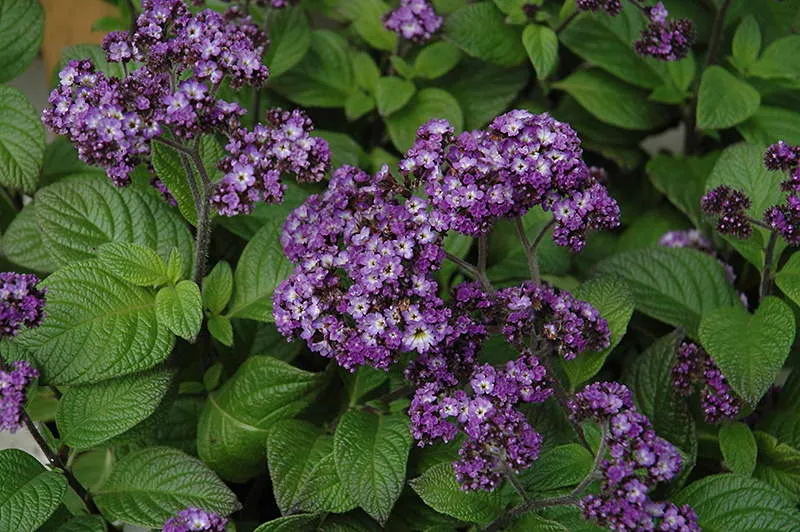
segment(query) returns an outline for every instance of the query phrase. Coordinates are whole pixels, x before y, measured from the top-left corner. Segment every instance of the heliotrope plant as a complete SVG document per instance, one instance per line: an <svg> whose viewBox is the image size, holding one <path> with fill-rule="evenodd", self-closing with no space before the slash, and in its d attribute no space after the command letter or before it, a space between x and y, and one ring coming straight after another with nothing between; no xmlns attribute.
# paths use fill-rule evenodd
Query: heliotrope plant
<svg viewBox="0 0 800 532"><path fill-rule="evenodd" d="M18 89L0 84L0 431L28 433L46 458L45 466L18 449L0 450L0 530L106 530L128 524L169 532L389 530L799 530L800 381L794 344L800 268L793 249L800 243L800 141L796 126L798 1L666 0L119 0L119 15L98 21L102 45L65 48L40 118ZM37 0L0 0L0 83L26 70L42 39L43 11ZM57 137L46 145L44 126Z"/></svg>

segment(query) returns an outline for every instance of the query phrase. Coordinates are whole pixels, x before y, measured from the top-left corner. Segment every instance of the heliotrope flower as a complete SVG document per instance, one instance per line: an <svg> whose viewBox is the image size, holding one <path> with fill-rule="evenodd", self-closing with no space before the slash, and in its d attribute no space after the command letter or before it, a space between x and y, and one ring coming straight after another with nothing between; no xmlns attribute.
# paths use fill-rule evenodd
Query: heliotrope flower
<svg viewBox="0 0 800 532"><path fill-rule="evenodd" d="M21 417L26 399L25 388L35 379L39 376L38 370L32 367L28 361L21 360L14 363L13 369L7 371L0 367L0 431L16 432L21 426Z"/></svg>
<svg viewBox="0 0 800 532"><path fill-rule="evenodd" d="M687 396L691 394L696 386L700 386L700 403L708 423L715 424L723 420L734 420L740 412L742 407L742 402L735 394L717 365L709 355L699 345L689 342L683 342L679 347L676 354L676 362L672 370L673 386L682 395Z"/></svg>
<svg viewBox="0 0 800 532"><path fill-rule="evenodd" d="M39 326L46 315L44 311L46 289L40 289L36 287L40 281L38 277L32 274L21 274L13 272L0 272L0 340L16 336L22 328Z"/></svg>
<svg viewBox="0 0 800 532"><path fill-rule="evenodd" d="M752 205L749 197L741 191L732 189L724 185L720 185L705 194L701 199L701 207L705 213L717 217L716 229L721 233L731 235L741 239L747 239L752 233L752 225L746 210Z"/></svg>
<svg viewBox="0 0 800 532"><path fill-rule="evenodd" d="M781 183L781 189L788 194L783 204L773 206L767 209L764 215L764 220L770 228L782 235L788 244L794 246L800 245L800 146L790 146L781 141L769 147L764 157L765 164L768 169L787 172L788 178Z"/></svg>
<svg viewBox="0 0 800 532"><path fill-rule="evenodd" d="M162 532L224 532L228 520L212 512L193 507L189 507L181 511L175 516L170 518L163 526Z"/></svg>
<svg viewBox="0 0 800 532"><path fill-rule="evenodd" d="M606 428L601 452L605 453L600 462L601 485L600 493L587 495L580 502L585 517L613 530L629 531L652 530L668 530L691 531L700 530L694 510L688 505L679 507L669 502L654 502L647 493L659 482L669 480L680 473L682 465L680 453L673 445L656 435L648 418L636 410L630 390L624 385L614 382L599 382L587 386L570 401L571 416L577 423L589 419L600 423Z"/></svg>
<svg viewBox="0 0 800 532"><path fill-rule="evenodd" d="M441 27L443 21L442 17L438 16L428 0L401 0L398 8L384 15L384 24L385 28L396 33L404 39L418 43L423 43L431 39L432 35Z"/></svg>

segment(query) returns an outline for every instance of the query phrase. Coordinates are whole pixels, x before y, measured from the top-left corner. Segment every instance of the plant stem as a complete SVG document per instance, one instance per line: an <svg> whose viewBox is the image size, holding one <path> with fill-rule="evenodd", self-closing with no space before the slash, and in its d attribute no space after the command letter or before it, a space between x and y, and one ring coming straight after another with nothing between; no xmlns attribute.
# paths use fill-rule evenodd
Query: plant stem
<svg viewBox="0 0 800 532"><path fill-rule="evenodd" d="M765 254L765 260L759 290L759 299L761 300L770 295L772 286L772 271L775 260L775 247L777 242L778 234L776 231L771 231Z"/></svg>
<svg viewBox="0 0 800 532"><path fill-rule="evenodd" d="M544 354L540 359L547 372L549 380L554 391L554 395L582 445L588 450L592 452L591 446L589 445L582 428L581 425L570 417L569 400L569 395L559 380L556 376L554 366L551 362L551 356L555 358L551 351Z"/></svg>
<svg viewBox="0 0 800 532"><path fill-rule="evenodd" d="M90 493L79 483L73 474L63 463L59 456L52 450L44 437L26 412L22 411L21 417L26 427L40 448L47 458L51 466L63 472L66 477L69 484L84 503L90 514L101 514L93 500Z"/></svg>
<svg viewBox="0 0 800 532"><path fill-rule="evenodd" d="M477 268L478 274L478 278L486 292L490 294L494 293L494 288L491 284L486 273L487 269L488 255L488 236L484 234L478 237L478 263Z"/></svg>
<svg viewBox="0 0 800 532"><path fill-rule="evenodd" d="M565 19L555 30L555 34L560 34L565 28L569 26L572 21L580 14L580 10L576 10Z"/></svg>
<svg viewBox="0 0 800 532"><path fill-rule="evenodd" d="M475 266L463 259L446 251L445 257L449 260L455 264L461 269L468 275L474 279L478 280L480 276L478 270Z"/></svg>
<svg viewBox="0 0 800 532"><path fill-rule="evenodd" d="M524 502L528 503L531 499L526 490L522 485L514 472L509 469L507 469L505 473L505 477L511 484L520 496Z"/></svg>

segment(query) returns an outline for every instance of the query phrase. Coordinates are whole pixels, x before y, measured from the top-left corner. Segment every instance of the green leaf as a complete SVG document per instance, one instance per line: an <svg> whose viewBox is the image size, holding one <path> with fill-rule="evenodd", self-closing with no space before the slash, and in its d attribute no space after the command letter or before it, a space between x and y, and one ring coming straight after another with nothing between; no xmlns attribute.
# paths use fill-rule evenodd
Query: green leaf
<svg viewBox="0 0 800 532"><path fill-rule="evenodd" d="M66 479L59 473L52 471L45 471L44 467L32 456L18 449L8 449L0 451L0 478L4 479L0 485L0 530L11 532L26 532L36 530L43 525L60 504L67 487Z"/></svg>
<svg viewBox="0 0 800 532"><path fill-rule="evenodd" d="M316 130L312 136L317 136L323 138L329 143L331 153L331 168L337 168L346 164L359 167L369 165L368 156L362 147L350 136L346 134L332 131ZM273 213L277 206L276 205L265 206ZM305 192L298 204L302 203L309 194ZM281 219L281 224L283 223L283 219Z"/></svg>
<svg viewBox="0 0 800 532"><path fill-rule="evenodd" d="M202 288L202 298L204 307L213 315L220 314L229 302L233 292L233 274L230 265L225 261L220 261L214 267L210 273L203 279Z"/></svg>
<svg viewBox="0 0 800 532"><path fill-rule="evenodd" d="M446 77L445 89L455 97L462 109L464 120L464 127L469 130L478 129L486 125L496 116L504 112L517 97L529 80L530 74L530 68L520 68L508 69L474 60L464 61L452 72Z"/></svg>
<svg viewBox="0 0 800 532"><path fill-rule="evenodd" d="M337 471L333 450L317 462L309 473L305 483L300 488L297 493L297 506L307 511L315 511L341 513L349 511L357 507L358 503L353 499L353 494L349 487L344 485Z"/></svg>
<svg viewBox="0 0 800 532"><path fill-rule="evenodd" d="M732 43L732 61L738 70L742 72L746 71L758 58L761 47L761 32L757 21L751 14L742 20L735 33Z"/></svg>
<svg viewBox="0 0 800 532"><path fill-rule="evenodd" d="M194 281L184 280L173 286L166 286L160 289L156 296L156 315L159 322L166 325L174 334L187 340L193 340L199 333L203 318L201 291Z"/></svg>
<svg viewBox="0 0 800 532"><path fill-rule="evenodd" d="M405 482L406 464L411 445L411 436L408 426L408 418L403 414L378 415L363 411L351 410L342 416L336 428L334 439L334 457L337 471L345 487L351 494L353 498L367 513L383 525L388 518L392 508L399 496Z"/></svg>
<svg viewBox="0 0 800 532"><path fill-rule="evenodd" d="M69 175L83 173L93 172L105 177L105 173L101 168L90 166L79 159L77 151L72 143L65 137L58 137L46 146L42 168L40 176L40 186L47 185Z"/></svg>
<svg viewBox="0 0 800 532"><path fill-rule="evenodd" d="M49 273L57 270L57 265L50 255L42 240L42 235L36 221L35 204L31 203L24 207L11 223L3 236L0 248L0 253L12 262L18 265L38 272Z"/></svg>
<svg viewBox="0 0 800 532"><path fill-rule="evenodd" d="M167 328L156 320L155 297L152 290L133 286L99 267L96 262L88 261L62 268L47 279L47 319L40 327L26 331L18 337L18 341L33 352L39 367L48 383L56 385L73 385L91 383L148 369L165 360L172 350L174 338Z"/></svg>
<svg viewBox="0 0 800 532"><path fill-rule="evenodd" d="M403 77L407 79L412 79L415 75L415 71L413 66L409 64L406 60L399 56L394 55L390 57L390 62L393 69Z"/></svg>
<svg viewBox="0 0 800 532"><path fill-rule="evenodd" d="M757 479L735 474L720 474L706 477L693 483L682 490L673 498L673 502L678 505L689 504L698 514L698 523L704 532L759 531L787 531L800 529L800 514L793 503L777 490Z"/></svg>
<svg viewBox="0 0 800 532"><path fill-rule="evenodd" d="M32 193L37 185L45 151L45 136L43 126L36 112L22 92L12 87L0 86L0 146L0 184L8 189ZM9 0L3 0L0 9L11 9L5 6ZM2 22L0 22L0 41L6 37L2 32ZM4 20L0 15L0 20Z"/></svg>
<svg viewBox="0 0 800 532"><path fill-rule="evenodd" d="M702 317L717 308L740 304L737 294L726 278L725 271L717 260L699 251L683 248L648 248L622 253L604 260L596 266L597 274L614 274L623 278L634 295L637 310L671 325L686 327L692 336L696 335Z"/></svg>
<svg viewBox="0 0 800 532"><path fill-rule="evenodd" d="M319 530L318 526L321 521L321 516L316 514L301 514L297 515L292 515L275 519L259 526L254 532L285 532L314 531Z"/></svg>
<svg viewBox="0 0 800 532"><path fill-rule="evenodd" d="M277 421L294 416L311 403L322 382L322 375L303 371L271 357L257 356L247 359L232 377L217 391L210 395L201 415L198 426L198 455L224 478L233 481L244 481L258 474L264 459L263 447L270 427Z"/></svg>
<svg viewBox="0 0 800 532"><path fill-rule="evenodd" d="M684 470L687 474L693 465L697 450L697 441L695 423L685 400L676 393L672 384L672 368L675 363L675 352L681 335L673 333L654 341L646 351L636 358L632 364L626 366L623 373L623 380L633 390L635 402L643 414L649 418L658 434L679 447L690 459L684 459Z"/></svg>
<svg viewBox="0 0 800 532"><path fill-rule="evenodd" d="M157 176L168 189L177 202L179 211L186 220L193 225L197 225L197 214L193 196L189 183L190 176L187 175L185 168L194 169L193 163L187 158L174 149L160 142L153 142L151 162ZM193 170L192 180L197 178L196 170Z"/></svg>
<svg viewBox="0 0 800 532"><path fill-rule="evenodd" d="M788 35L770 44L764 51L760 58L750 69L750 74L754 76L771 79L780 78L796 79L800 78L800 36L796 35Z"/></svg>
<svg viewBox="0 0 800 532"><path fill-rule="evenodd" d="M308 422L296 420L284 420L275 424L270 430L267 442L267 462L276 502L283 515L291 513L300 505L298 495L301 488L309 481L312 470L322 458L330 454L333 448L333 440L331 436L323 434L321 430Z"/></svg>
<svg viewBox="0 0 800 532"><path fill-rule="evenodd" d="M535 69L538 79L545 79L553 72L558 63L558 38L553 30L544 25L530 24L524 30L522 36L522 42L529 58Z"/></svg>
<svg viewBox="0 0 800 532"><path fill-rule="evenodd" d="M89 59L98 70L110 76L119 78L123 76L122 66L118 63L111 63L107 61L105 54L101 46L94 44L76 44L78 45L68 46L61 50L61 58L51 78L51 85L56 86L59 80L57 75L66 65L69 60L82 60Z"/></svg>
<svg viewBox="0 0 800 532"><path fill-rule="evenodd" d="M338 34L328 30L312 30L311 35L311 43L309 51L298 65L275 80L273 84L279 92L297 104L308 107L343 107L353 88L353 74L349 47L346 41Z"/></svg>
<svg viewBox="0 0 800 532"><path fill-rule="evenodd" d="M98 247L97 254L100 263L110 272L124 280L137 286L157 286L169 282L164 261L155 251L150 248L128 242L109 242Z"/></svg>
<svg viewBox="0 0 800 532"><path fill-rule="evenodd" d="M762 430L776 437L778 441L785 443L795 448L800 447L800 410L790 407L776 411L770 412L757 426L759 430Z"/></svg>
<svg viewBox="0 0 800 532"><path fill-rule="evenodd" d="M800 304L800 254L794 252L775 277L775 283L781 290L785 294L796 304Z"/></svg>
<svg viewBox="0 0 800 532"><path fill-rule="evenodd" d="M699 89L696 118L698 127L704 130L722 129L734 126L746 120L757 112L760 104L760 95L755 89L745 82L738 79L720 66L713 65L704 70Z"/></svg>
<svg viewBox="0 0 800 532"><path fill-rule="evenodd" d="M756 440L749 426L739 422L724 425L720 428L719 435L719 441L725 467L732 472L748 476L752 475L755 468L758 451L756 444Z"/></svg>
<svg viewBox="0 0 800 532"><path fill-rule="evenodd" d="M617 346L627 331L627 327L634 310L634 297L624 280L614 276L606 276L583 283L574 294L576 298L586 301L593 305L608 322L611 338L610 346L600 352L584 352L574 359L569 361L563 361L562 366L569 379L572 389L595 375L602 367L611 351Z"/></svg>
<svg viewBox="0 0 800 532"><path fill-rule="evenodd" d="M381 0L351 0L353 6L358 13L353 22L353 29L371 46L376 49L391 52L396 48L398 39L397 34L385 28L382 21L382 15L388 12L391 7Z"/></svg>
<svg viewBox="0 0 800 532"><path fill-rule="evenodd" d="M426 46L420 51L415 60L414 65L414 72L416 76L428 79L436 79L451 71L458 64L461 59L463 54L458 47L448 42L442 41L438 41Z"/></svg>
<svg viewBox="0 0 800 532"><path fill-rule="evenodd" d="M565 79L553 84L553 87L564 91L572 96L590 113L603 122L626 129L647 131L663 126L669 121L670 115L668 108L661 105L650 102L644 92L615 78L608 74L597 69L588 69L575 72Z"/></svg>
<svg viewBox="0 0 800 532"><path fill-rule="evenodd" d="M172 373L164 370L155 370L87 385L71 387L62 395L56 417L56 421L62 443L77 449L88 449L127 431L152 415L166 394L172 379Z"/></svg>
<svg viewBox="0 0 800 532"><path fill-rule="evenodd" d="M147 528L161 527L168 518L187 507L197 507L223 515L229 515L241 507L234 494L203 462L178 450L165 447L151 447L126 455L114 468L109 477L95 493L94 499L105 516L111 521L118 521Z"/></svg>
<svg viewBox="0 0 800 532"><path fill-rule="evenodd" d="M264 62L270 69L271 79L274 79L291 69L301 61L308 51L311 45L311 33L306 15L300 6L292 6L282 9L268 10L268 23L270 43L265 54Z"/></svg>
<svg viewBox="0 0 800 532"><path fill-rule="evenodd" d="M363 366L354 372L344 370L340 371L341 376L346 390L350 399L350 406L357 404L361 399L387 381L388 377L387 372L367 366Z"/></svg>
<svg viewBox="0 0 800 532"><path fill-rule="evenodd" d="M380 71L375 62L369 54L362 51L351 53L354 76L357 86L371 94L374 92L377 82L380 76Z"/></svg>
<svg viewBox="0 0 800 532"><path fill-rule="evenodd" d="M209 317L207 324L208 330L212 337L224 345L229 347L233 345L234 341L233 330L231 322L227 317L220 315Z"/></svg>
<svg viewBox="0 0 800 532"><path fill-rule="evenodd" d="M466 491L462 490L456 480L452 465L448 463L441 463L428 469L419 477L410 482L411 487L421 497L425 503L437 511L464 521L482 524L488 523L495 519L503 510L505 506L499 489L492 492L480 491Z"/></svg>
<svg viewBox="0 0 800 532"><path fill-rule="evenodd" d="M464 6L456 11L446 19L444 27L444 38L458 46L471 56L501 66L509 67L518 65L524 61L525 53L520 44L521 32L519 28L505 24L503 13L491 2L484 1Z"/></svg>
<svg viewBox="0 0 800 532"><path fill-rule="evenodd" d="M177 248L173 248L166 263L166 267L165 270L168 281L175 284L179 281L182 276L183 270L183 260Z"/></svg>
<svg viewBox="0 0 800 532"><path fill-rule="evenodd" d="M409 81L393 76L380 77L377 83L375 90L375 99L379 113L383 116L388 116L405 106L413 96L416 91L414 84Z"/></svg>
<svg viewBox="0 0 800 532"><path fill-rule="evenodd" d="M9 81L25 71L37 55L42 44L44 25L44 15L40 2L36 0L0 0L0 84Z"/></svg>
<svg viewBox="0 0 800 532"><path fill-rule="evenodd" d="M672 204L687 216L697 228L701 225L702 215L700 208L700 200L705 192L706 180L719 156L719 152L713 152L701 157L691 157L671 156L661 154L657 155L648 162L646 168L647 173L656 189L666 196Z"/></svg>
<svg viewBox="0 0 800 532"><path fill-rule="evenodd" d="M787 357L795 337L795 321L791 309L777 297L768 297L763 299L755 314L750 314L740 305L720 308L704 316L698 332L704 348L718 365L733 389L751 405L755 405L773 383L777 374Z"/></svg>
<svg viewBox="0 0 800 532"><path fill-rule="evenodd" d="M47 250L60 266L94 257L98 246L108 242L129 242L148 247L156 251L160 257L166 260L174 247L181 253L188 274L188 266L192 264L192 239L183 221L161 200L133 187L121 188L113 186L107 178L99 178L93 175L82 175L65 179L39 190L36 195L36 217Z"/></svg>
<svg viewBox="0 0 800 532"><path fill-rule="evenodd" d="M281 226L273 221L268 221L258 232L246 246L238 262L234 278L234 289L232 301L226 316L230 318L243 318L272 323L272 295L278 284L286 278L293 269L293 265L284 255L279 241Z"/></svg>
<svg viewBox="0 0 800 532"><path fill-rule="evenodd" d="M800 144L800 113L781 108L762 105L756 113L746 121L738 125L737 129L749 144L769 145L781 140L794 145Z"/></svg>
<svg viewBox="0 0 800 532"><path fill-rule="evenodd" d="M84 515L80 516L74 517L67 522L56 529L56 532L106 532L106 527L104 519L98 515Z"/></svg>
<svg viewBox="0 0 800 532"><path fill-rule="evenodd" d="M520 475L520 481L529 492L540 493L551 490L572 487L578 484L588 475L592 468L594 458L588 450L579 444L567 444L555 447L543 453L533 466Z"/></svg>
<svg viewBox="0 0 800 532"><path fill-rule="evenodd" d="M790 445L780 442L773 436L757 430L754 434L758 447L758 461L753 475L776 488L796 503L800 502L800 451Z"/></svg>
<svg viewBox="0 0 800 532"><path fill-rule="evenodd" d="M361 90L353 92L348 98L345 104L345 115L349 121L354 121L358 119L371 111L377 106L374 98Z"/></svg>
<svg viewBox="0 0 800 532"><path fill-rule="evenodd" d="M399 151L406 152L412 145L418 128L427 121L434 118L443 118L449 120L457 132L462 129L464 120L462 112L456 99L449 93L443 90L435 88L426 88L417 92L407 105L388 118L386 122L392 142Z"/></svg>

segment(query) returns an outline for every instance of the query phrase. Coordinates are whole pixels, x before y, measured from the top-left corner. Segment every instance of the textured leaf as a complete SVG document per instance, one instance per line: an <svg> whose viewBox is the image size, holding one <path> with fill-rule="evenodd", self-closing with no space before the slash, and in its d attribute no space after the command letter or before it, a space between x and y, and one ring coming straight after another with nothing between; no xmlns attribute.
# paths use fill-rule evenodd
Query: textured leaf
<svg viewBox="0 0 800 532"><path fill-rule="evenodd" d="M752 474L755 468L758 451L756 444L756 440L752 432L748 426L740 422L723 425L720 429L719 434L720 447L723 457L724 463L728 470L748 476Z"/></svg>
<svg viewBox="0 0 800 532"><path fill-rule="evenodd" d="M733 54L732 61L738 70L744 71L757 60L761 47L761 33L758 23L754 17L751 15L744 18L737 28L732 43L732 52Z"/></svg>
<svg viewBox="0 0 800 532"><path fill-rule="evenodd" d="M293 265L284 255L279 241L281 226L274 221L268 221L249 242L242 253L236 268L233 297L228 311L226 315L231 318L243 318L272 323L272 295L278 284L286 278L293 269Z"/></svg>
<svg viewBox="0 0 800 532"><path fill-rule="evenodd" d="M782 292L788 296L795 304L800 304L800 254L794 252L787 262L775 276L775 282Z"/></svg>
<svg viewBox="0 0 800 532"><path fill-rule="evenodd" d="M800 515L793 503L772 487L759 480L735 474L722 474L707 477L693 483L679 492L673 499L677 505L690 504L698 515L698 523L704 532L726 532L737 531L780 532L800 529Z"/></svg>
<svg viewBox="0 0 800 532"><path fill-rule="evenodd" d="M204 463L178 450L165 447L151 447L129 454L116 464L109 477L95 494L94 500L108 519L148 528L161 527L168 518L186 507L197 507L223 515L228 515L241 507L235 495Z"/></svg>
<svg viewBox="0 0 800 532"><path fill-rule="evenodd" d="M375 91L375 99L379 113L383 116L388 116L397 111L406 105L415 93L416 89L413 83L395 76L385 76L378 79Z"/></svg>
<svg viewBox="0 0 800 532"><path fill-rule="evenodd" d="M637 310L672 325L686 327L690 334L695 335L702 316L720 307L738 304L738 295L728 282L723 269L717 260L696 250L681 248L650 248L621 253L600 262L596 269L599 274L614 274L623 278L634 295Z"/></svg>
<svg viewBox="0 0 800 532"><path fill-rule="evenodd" d="M179 211L186 220L193 225L197 225L197 213L189 181L190 177L186 172L186 168L193 169L191 178L197 180L197 173L187 156L181 154L176 150L160 142L153 142L151 162L157 176L176 200Z"/></svg>
<svg viewBox="0 0 800 532"><path fill-rule="evenodd" d="M518 65L524 61L525 55L523 48L519 45L521 36L519 28L505 24L503 13L491 2L485 1L464 6L445 19L444 37L458 46L468 54L472 56L497 65L509 67Z"/></svg>
<svg viewBox="0 0 800 532"><path fill-rule="evenodd" d="M73 174L88 173L93 173L104 176L105 172L101 168L90 166L79 159L77 150L71 142L65 137L58 137L46 145L43 164L40 176L40 186L48 185L62 178Z"/></svg>
<svg viewBox="0 0 800 532"><path fill-rule="evenodd" d="M599 311L601 316L607 320L611 334L611 342L608 348L598 352L583 352L571 361L564 361L562 365L573 389L596 374L602 367L609 354L619 343L627 331L627 327L634 310L635 301L631 291L623 280L614 276L607 276L583 283L574 294L576 298L589 302Z"/></svg>
<svg viewBox="0 0 800 532"><path fill-rule="evenodd" d="M354 500L352 492L348 486L344 485L337 471L333 452L329 452L317 462L309 473L305 483L300 488L297 493L297 503L300 508L309 511L316 511L340 513L349 511L357 507L358 503Z"/></svg>
<svg viewBox="0 0 800 532"><path fill-rule="evenodd" d="M397 48L398 35L384 27L382 19L382 15L386 13L390 10L390 6L385 2L381 0L351 0L350 2L358 13L353 20L353 29L373 48L389 52Z"/></svg>
<svg viewBox="0 0 800 532"><path fill-rule="evenodd" d="M463 128L463 114L456 99L446 91L435 88L426 88L417 92L406 106L393 114L386 121L391 139L397 149L404 152L412 145L418 128L424 123L433 118L443 118L449 120L457 132Z"/></svg>
<svg viewBox="0 0 800 532"><path fill-rule="evenodd" d="M516 68L512 69L504 68L474 60L461 62L458 68L446 77L447 83L445 87L456 99L463 112L464 128L469 130L481 128L491 121L497 115L505 111L518 95L530 78L530 68Z"/></svg>
<svg viewBox="0 0 800 532"><path fill-rule="evenodd" d="M271 357L256 356L248 359L220 389L210 395L201 415L198 426L198 452L200 457L224 478L233 481L244 481L258 474L264 459L264 446L269 428L277 421L294 416L310 404L320 386L322 375L306 372Z"/></svg>
<svg viewBox="0 0 800 532"><path fill-rule="evenodd" d="M796 35L788 35L770 44L765 50L757 62L753 64L750 73L756 76L766 78L781 78L796 79L800 78L800 36Z"/></svg>
<svg viewBox="0 0 800 532"><path fill-rule="evenodd" d="M100 261L107 270L124 280L137 286L156 286L168 282L165 262L155 251L147 247L127 242L109 242L98 247L97 254Z"/></svg>
<svg viewBox="0 0 800 532"><path fill-rule="evenodd" d="M573 97L590 113L603 122L625 129L645 131L655 129L666 124L670 114L668 108L649 101L646 94L640 90L617 79L606 73L596 69L578 70L568 77L554 84L553 87L565 91Z"/></svg>
<svg viewBox="0 0 800 532"><path fill-rule="evenodd" d="M504 505L499 489L493 492L479 491L463 491L457 483L451 463L441 463L430 468L421 476L409 482L415 492L422 498L424 502L437 511L464 521L483 524L488 523L494 519L503 511Z"/></svg>
<svg viewBox="0 0 800 532"><path fill-rule="evenodd" d="M641 412L649 418L658 434L679 447L690 459L684 461L685 473L691 469L697 452L697 441L695 423L685 401L677 395L672 384L672 368L675 362L675 352L679 338L677 332L656 340L631 364L626 366L622 379L633 391L635 401Z"/></svg>
<svg viewBox="0 0 800 532"><path fill-rule="evenodd" d="M309 481L312 470L322 458L330 454L333 448L333 440L331 436L323 434L321 430L308 422L296 420L284 420L275 424L270 430L267 442L267 462L276 502L282 514L291 513L297 507L300 500L298 496L300 489Z"/></svg>
<svg viewBox="0 0 800 532"><path fill-rule="evenodd" d="M234 340L232 324L229 318L222 316L213 316L208 319L207 325L208 330L212 337L224 345L229 347L233 345Z"/></svg>
<svg viewBox="0 0 800 532"><path fill-rule="evenodd" d="M167 286L160 289L156 296L156 314L158 322L166 325L173 333L187 340L193 340L199 333L203 318L201 291L195 282L185 279L174 286Z"/></svg>
<svg viewBox="0 0 800 532"><path fill-rule="evenodd" d="M155 250L162 259L167 260L173 248L177 248L187 269L192 263L192 239L182 220L162 201L133 187L116 188L106 178L84 175L65 179L38 191L36 195L36 216L47 250L60 265L93 257L100 244L114 241L135 243Z"/></svg>
<svg viewBox="0 0 800 532"><path fill-rule="evenodd" d="M321 520L321 516L314 514L299 514L278 518L261 525L253 532L293 532L319 530L318 526Z"/></svg>
<svg viewBox="0 0 800 532"><path fill-rule="evenodd" d="M95 446L130 429L153 414L165 395L172 379L171 371L157 370L108 380L95 384L71 387L64 393L59 403L56 421L62 443L77 449L87 449Z"/></svg>
<svg viewBox="0 0 800 532"><path fill-rule="evenodd" d="M311 46L311 33L306 15L301 7L291 6L283 9L276 9L268 11L268 19L269 37L271 42L264 57L264 62L270 69L271 78L273 79L288 71L301 61Z"/></svg>
<svg viewBox="0 0 800 532"><path fill-rule="evenodd" d="M745 82L738 79L723 68L719 66L712 65L704 71L701 81L698 95L697 118L697 124L700 129L709 130L728 128L740 123L756 113L760 104L760 95L755 89Z"/></svg>
<svg viewBox="0 0 800 532"><path fill-rule="evenodd" d="M543 453L530 469L523 472L520 476L520 481L529 492L542 492L562 488L573 487L582 481L592 469L594 458L581 444L567 444L555 447Z"/></svg>
<svg viewBox="0 0 800 532"><path fill-rule="evenodd" d="M795 320L790 308L777 297L766 297L753 315L740 306L723 307L705 316L700 326L699 335L705 349L719 366L734 390L750 404L755 405L773 383L778 372L788 356L795 337Z"/></svg>
<svg viewBox="0 0 800 532"><path fill-rule="evenodd" d="M717 151L700 157L680 157L658 154L647 163L646 171L653 185L697 226L701 225L702 215L700 208L700 200L704 193L706 180L713 168L719 154Z"/></svg>
<svg viewBox="0 0 800 532"><path fill-rule="evenodd" d="M11 80L26 70L39 51L43 36L44 17L41 5L38 0L0 0L0 84Z"/></svg>
<svg viewBox="0 0 800 532"><path fill-rule="evenodd" d="M766 417L758 425L758 429L766 432L772 435L779 441L787 444L795 448L800 448L800 410L790 407L781 410L768 413Z"/></svg>
<svg viewBox="0 0 800 532"><path fill-rule="evenodd" d="M524 30L522 36L522 42L530 60L534 67L537 74L538 79L545 79L552 73L558 63L558 38L553 30L544 25L530 24Z"/></svg>
<svg viewBox="0 0 800 532"><path fill-rule="evenodd" d="M770 145L782 139L787 143L795 145L800 144L800 113L781 108L762 105L756 113L746 121L738 125L737 129L747 142L751 144Z"/></svg>
<svg viewBox="0 0 800 532"><path fill-rule="evenodd" d="M96 515L86 515L82 516L78 516L71 519L57 528L55 532L106 532L106 527L104 519L100 516Z"/></svg>
<svg viewBox="0 0 800 532"><path fill-rule="evenodd" d="M439 41L426 46L418 54L414 62L414 73L416 76L428 79L437 79L453 69L461 59L463 55L459 48L451 43L443 41Z"/></svg>
<svg viewBox="0 0 800 532"><path fill-rule="evenodd" d="M202 285L202 297L204 307L213 315L220 314L224 309L228 303L233 293L233 274L230 265L224 261L219 261L204 279Z"/></svg>
<svg viewBox="0 0 800 532"><path fill-rule="evenodd" d="M350 410L339 420L334 438L334 457L337 471L345 488L349 490L355 501L369 514L381 524L385 523L404 485L408 455L411 445L411 436L408 424L408 418L403 414L378 415L363 411Z"/></svg>
<svg viewBox="0 0 800 532"><path fill-rule="evenodd" d="M350 399L350 405L352 406L358 403L361 399L372 391L379 387L388 380L388 376L386 372L367 366L362 366L356 372L351 372L344 370L340 371L341 376Z"/></svg>
<svg viewBox="0 0 800 532"><path fill-rule="evenodd" d="M39 529L47 520L60 504L67 487L66 479L59 473L48 471L33 457L18 449L8 449L0 451L0 512L0 530L7 532L27 532Z"/></svg>
<svg viewBox="0 0 800 532"><path fill-rule="evenodd" d="M44 155L45 145L44 128L35 111L22 92L12 87L0 86L0 148L0 185L12 190L21 190L31 194L37 186ZM2 0L0 6L0 43L6 38L2 30L5 20L3 15L10 9L9 1L13 4L17 0ZM5 50L0 47L0 54L4 54ZM22 3L30 3L30 0L23 0ZM0 55L0 62L4 57Z"/></svg>
<svg viewBox="0 0 800 532"><path fill-rule="evenodd" d="M753 434L758 445L758 461L753 475L776 488L796 503L800 501L800 451L788 444L780 442L772 435L757 431Z"/></svg>
<svg viewBox="0 0 800 532"><path fill-rule="evenodd" d="M38 272L49 273L56 270L57 266L51 257L43 243L41 233L36 222L35 205L31 203L23 208L17 216L12 221L3 237L0 252L9 260L18 265Z"/></svg>
<svg viewBox="0 0 800 532"><path fill-rule="evenodd" d="M73 385L91 383L148 369L167 358L173 347L174 337L165 326L156 320L155 298L152 290L133 286L102 269L93 260L61 268L47 279L47 318L41 326L27 331L18 340L33 353L46 381L56 385Z"/></svg>

